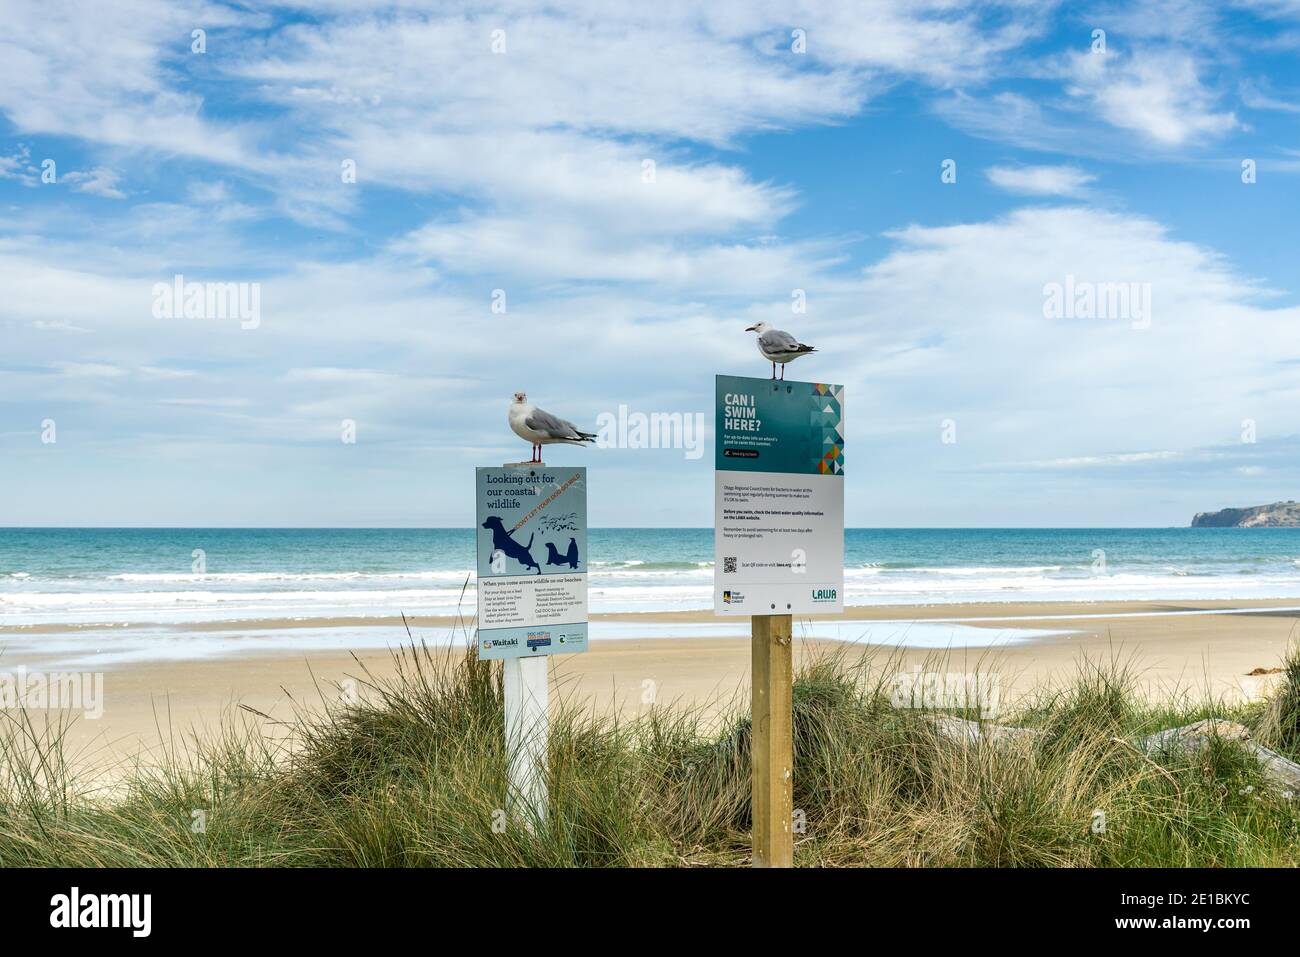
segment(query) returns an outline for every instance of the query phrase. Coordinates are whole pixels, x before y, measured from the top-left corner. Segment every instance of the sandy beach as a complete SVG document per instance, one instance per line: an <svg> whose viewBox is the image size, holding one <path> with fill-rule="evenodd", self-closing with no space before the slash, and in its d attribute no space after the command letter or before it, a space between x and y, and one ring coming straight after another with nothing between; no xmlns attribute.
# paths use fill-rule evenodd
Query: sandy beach
<svg viewBox="0 0 1300 957"><path fill-rule="evenodd" d="M843 641L810 636L828 623L796 620L796 657L839 652L888 674L915 670L996 675L1003 704L1069 677L1083 658L1125 661L1139 674L1142 691L1154 698L1180 693L1238 700L1262 695L1273 678L1251 672L1276 668L1300 621L1296 601L1033 603L854 607L837 621ZM162 747L185 747L190 734L211 734L224 722L250 722L275 735L301 710L313 710L394 674L391 650L407 640L401 619L250 621L248 628L273 635L236 653L193 660L155 660L113 664L103 667L103 714L95 720L78 715L67 732L68 752L79 767L102 769L149 756ZM633 637L593 642L589 653L550 658L554 702L636 714L657 703L697 707L715 716L746 700L749 677L748 619L717 619L703 611L598 616ZM374 629L359 646L285 651L274 636L291 637L295 629L332 630L354 635L357 628ZM466 623L446 618L411 619L411 633L441 653L460 653ZM31 629L19 640L10 628L5 633L4 669L58 670L59 658L37 652ZM634 637L638 632L662 634L720 629L722 637ZM910 640L923 626L929 629L923 642Z"/></svg>

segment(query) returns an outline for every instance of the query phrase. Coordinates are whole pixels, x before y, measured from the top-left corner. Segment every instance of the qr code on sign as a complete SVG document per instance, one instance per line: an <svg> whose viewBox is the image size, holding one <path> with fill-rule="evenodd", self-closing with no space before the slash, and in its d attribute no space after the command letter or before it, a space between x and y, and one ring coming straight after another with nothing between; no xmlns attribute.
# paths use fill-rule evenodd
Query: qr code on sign
<svg viewBox="0 0 1300 957"><path fill-rule="evenodd" d="M723 562L723 570L725 574L733 574L737 572L737 557L724 557Z"/></svg>

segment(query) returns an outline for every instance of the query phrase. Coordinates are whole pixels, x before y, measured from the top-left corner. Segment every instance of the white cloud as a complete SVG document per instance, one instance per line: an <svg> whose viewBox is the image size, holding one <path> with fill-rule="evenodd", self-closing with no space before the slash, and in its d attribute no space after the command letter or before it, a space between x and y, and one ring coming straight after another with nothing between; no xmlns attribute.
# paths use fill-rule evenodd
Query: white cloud
<svg viewBox="0 0 1300 957"><path fill-rule="evenodd" d="M1082 52L1074 55L1068 60L1069 94L1090 101L1103 119L1115 127L1132 131L1153 142L1166 147L1182 146L1200 139L1217 137L1239 126L1236 114L1218 109L1218 96L1204 86L1199 76L1195 59L1188 53L1171 50L1148 51L1127 54Z"/></svg>
<svg viewBox="0 0 1300 957"><path fill-rule="evenodd" d="M31 163L30 150L27 146L20 146L10 156L0 156L0 179L14 179L29 187L39 186L40 176L40 170Z"/></svg>
<svg viewBox="0 0 1300 957"><path fill-rule="evenodd" d="M1003 434L980 443L983 461L1022 461L1027 447L1044 459L1112 454L1116 447L1178 450L1212 444L1214 430L1235 429L1242 418L1284 420L1294 399L1291 372L1257 347L1260 341L1285 341L1298 310L1266 308L1267 291L1237 273L1211 249L1174 239L1150 219L1073 207L1029 208L999 219L938 227L915 225L891 233L893 250L858 278L834 276L813 256L791 259L791 250L744 250L730 275L720 252L702 251L700 263L682 256L683 269L720 273L727 298L714 307L697 302L704 289L671 282L671 258L644 272L651 288L593 293L579 288L535 286L511 297L507 315L492 315L489 282L452 292L442 289L437 274L395 259L309 264L262 278L262 327L242 333L236 324L152 320L148 306L152 276L101 276L59 268L16 253L0 256L0 277L9 291L10 361L32 361L48 349L47 330L24 331L23 320L69 321L94 333L75 360L90 367L182 369L212 365L221 372L189 379L196 390L220 387L226 395L262 396L261 413L272 419L305 389L426 393L434 381L468 378L495 394L547 378L540 370L580 352L595 373L585 389L631 393L653 386L623 376L628 356L673 368L675 379L704 376L721 362L743 370L758 363L744 326L759 315L780 322L818 346L817 374L849 382L889 422L954 410L971 423L998 421ZM1043 287L1068 275L1094 282L1143 282L1152 285L1153 322L1145 331L1123 321L1044 319ZM524 270L538 251L495 221L435 238L449 256L463 242L470 260L492 261L491 242L502 243L501 260ZM582 236L557 238L561 259L598 277L642 278L620 254L602 260ZM795 261L808 270L797 284L808 290L809 312L790 314L789 273L775 281L757 271L748 296L741 280L749 270L786 270ZM502 355L502 338L534 326L548 331L534 356ZM679 353L681 340L698 344L689 355ZM153 376L177 398L174 382Z"/></svg>
<svg viewBox="0 0 1300 957"><path fill-rule="evenodd" d="M1153 451L1113 453L1066 457L1012 464L1009 468L1025 468L1049 470L1066 469L1084 469L1102 467L1143 466L1161 463L1182 462L1188 461L1196 457L1189 453L1170 450L1157 450Z"/></svg>
<svg viewBox="0 0 1300 957"><path fill-rule="evenodd" d="M883 418L956 415L967 431L985 429L978 444L982 461L1015 461L1031 448L1039 459L1109 454L1117 447L1177 450L1212 445L1235 432L1241 419L1285 416L1291 374L1256 344L1286 336L1300 309L1266 309L1267 293L1206 247L1173 239L1160 224L1139 216L1067 207L1026 209L993 221L941 227L915 226L893 233L897 248L869 270L861 301L876 304L863 319L830 338L834 353L869 356L862 370L840 369L878 394ZM1044 286L1071 275L1089 282L1150 283L1153 318L1149 329L1135 329L1129 321L1044 318ZM886 353L882 344L912 342L916 349Z"/></svg>
<svg viewBox="0 0 1300 957"><path fill-rule="evenodd" d="M1074 155L1087 155L1096 151L1093 144L1068 125L1053 118L1040 102L1018 93L1003 91L986 96L976 96L962 90L958 90L936 101L933 108L939 117L948 123L975 136L1011 143L1019 147L1037 150L1068 152Z"/></svg>
<svg viewBox="0 0 1300 957"><path fill-rule="evenodd" d="M778 322L819 347L805 373L849 386L852 406L871 411L855 420L854 441L871 462L870 487L891 487L892 507L940 520L980 521L995 496L1019 487L1011 476L1036 461L1045 514L1061 515L1060 487L1072 475L1146 474L1138 465L1232 469L1242 461L1199 458L1194 451L1233 440L1242 418L1288 422L1296 400L1293 372L1257 344L1287 341L1300 310L1268 308L1268 294L1207 247L1179 241L1150 218L1071 207L1035 207L987 221L901 228L890 235L891 251L857 277L809 265L807 314L791 315L788 287L759 274L755 293L735 284L715 305L701 304L703 289L667 282L606 288L537 283L511 300L507 315L492 315L487 282L448 290L437 273L387 255L356 262L299 264L263 277L262 326L246 333L235 324L152 320L147 309L152 275L99 275L41 262L31 250L0 250L0 281L7 290L6 362L17 367L43 363L56 333L35 328L32 320L71 322L88 330L60 376L14 372L0 379L0 401L16 402L96 433L99 442L135 442L122 423L148 421L150 442L183 456L182 438L202 434L205 447L229 446L254 463L289 445L337 449L340 419L357 420L361 446L384 445L397 469L415 467L410 457L436 448L441 469L511 454L514 445L502 419L509 393L520 388L585 423L623 401L635 408L707 411L707 381L718 368L765 374L744 327L759 316ZM1095 281L1143 281L1153 285L1152 328L1138 331L1125 322L1044 319L1042 286L1068 274ZM489 240L505 242L502 260L527 267L530 252L493 236L499 222L465 220L485 235L450 235L484 256ZM697 477L677 470L654 479L685 502ZM585 236L556 238L566 260L577 241L576 264L593 254ZM429 492L456 502L455 483L431 473ZM380 460L363 454L328 467L374 469ZM581 355L585 375L563 384L555 376ZM957 445L939 442L940 421L957 420ZM617 257L592 271L604 275L630 268ZM527 334L533 347L524 354L508 344ZM605 468L632 467L612 452ZM1104 503L1105 486L1096 485L1089 502Z"/></svg>
<svg viewBox="0 0 1300 957"><path fill-rule="evenodd" d="M283 377L287 383L317 383L354 384L370 386L380 385L386 381L394 378L393 374L379 370L336 367L322 367L318 368L296 368L288 370Z"/></svg>
<svg viewBox="0 0 1300 957"><path fill-rule="evenodd" d="M1263 16L1285 18L1300 18L1300 0L1235 0L1237 5L1250 9Z"/></svg>
<svg viewBox="0 0 1300 957"><path fill-rule="evenodd" d="M345 132L374 122L393 128L400 116L407 128L428 133L559 128L596 135L611 133L677 137L718 143L751 128L786 128L855 112L861 101L851 74L799 69L810 61L759 49L750 42L766 25L751 19L745 34L719 35L705 17L686 8L660 8L649 19L629 7L605 6L587 16L572 8L545 10L476 5L472 9L353 17L287 27L263 46L255 46L236 68L240 76L259 85L265 97ZM505 53L492 52L492 31L505 30Z"/></svg>
<svg viewBox="0 0 1300 957"><path fill-rule="evenodd" d="M432 261L449 272L464 275L485 275L530 280L589 280L660 283L670 287L690 288L711 296L727 294L753 295L762 291L787 290L809 275L816 275L840 259L829 243L742 243L690 242L685 239L624 238L596 224L560 222L543 216L515 219L469 216L455 223L429 223L393 244L393 251Z"/></svg>
<svg viewBox="0 0 1300 957"><path fill-rule="evenodd" d="M86 171L71 171L62 175L60 180L72 185L74 190L108 198L123 199L127 196L118 186L120 176L116 171L103 167L96 167Z"/></svg>
<svg viewBox="0 0 1300 957"><path fill-rule="evenodd" d="M1273 93L1270 84L1266 81L1246 81L1242 83L1240 93L1243 104L1251 109L1276 111L1290 113L1300 113L1300 96L1293 92L1284 97Z"/></svg>
<svg viewBox="0 0 1300 957"><path fill-rule="evenodd" d="M1000 58L1040 33L1054 4L995 3L986 5L953 3L948 0L920 0L905 4L882 0L850 5L832 1L789 4L773 2L761 5L774 32L787 24L807 27L808 54L832 65L857 68L875 76L917 77L940 87L985 78ZM742 3L731 10L745 9Z"/></svg>
<svg viewBox="0 0 1300 957"><path fill-rule="evenodd" d="M691 160L681 143L728 144L742 134L840 121L857 113L872 93L909 77L940 86L980 79L1001 56L1039 33L1046 11L1016 2L967 5L935 0L906 5L875 1L850 11L828 2L623 5L585 2L543 9L525 2L422 4L410 3L304 4L314 16L273 25L271 17L198 1L127 0L119 4L53 5L36 18L13 14L0 44L0 109L23 132L69 135L100 146L211 162L274 194L280 210L310 225L344 228L359 191L340 181L339 163L354 158L361 184L459 192L480 201L528 203L655 230L724 229L772 220L788 209L793 198L779 186L750 182L738 168ZM273 120L229 120L209 110L201 92L210 79L243 87L249 101L274 105ZM659 163L658 191L639 190L640 163L646 157ZM190 53L189 33L196 23L208 29L208 54ZM796 24L808 35L807 53L792 52L790 35ZM505 29L506 53L492 53L492 30Z"/></svg>
<svg viewBox="0 0 1300 957"><path fill-rule="evenodd" d="M1064 165L1056 166L1041 166L997 166L989 168L986 175L994 185L1011 192L1040 196L1060 196L1076 198L1085 194L1087 186L1097 178L1075 166Z"/></svg>
<svg viewBox="0 0 1300 957"><path fill-rule="evenodd" d="M71 378L112 379L124 377L129 374L127 370L116 366L104 363L60 362L55 364L62 375Z"/></svg>
<svg viewBox="0 0 1300 957"><path fill-rule="evenodd" d="M217 162L237 163L244 145L239 134L201 118L201 98L177 90L169 68L191 55L189 35L196 24L205 24L209 31L256 19L221 5L194 0L124 0L113 3L52 3L41 6L38 16L21 3L4 3L0 11L6 26L0 37L0 107L20 131L69 135L104 144L139 147L162 153L202 156Z"/></svg>
<svg viewBox="0 0 1300 957"><path fill-rule="evenodd" d="M716 163L694 163L666 148L587 139L571 134L550 132L442 134L428 135L412 130L394 132L390 137L379 128L362 133L349 152L357 159L358 176L413 189L446 189L518 211L526 209L603 226L621 234L672 234L714 232L769 226L791 209L794 199L790 190L752 182L741 169ZM654 160L653 182L645 182L645 159Z"/></svg>

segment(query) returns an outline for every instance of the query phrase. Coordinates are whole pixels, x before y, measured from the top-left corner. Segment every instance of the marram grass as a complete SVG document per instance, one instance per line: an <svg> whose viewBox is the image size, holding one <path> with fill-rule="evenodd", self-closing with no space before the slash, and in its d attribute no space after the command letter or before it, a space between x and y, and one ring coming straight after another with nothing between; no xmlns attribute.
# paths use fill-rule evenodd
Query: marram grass
<svg viewBox="0 0 1300 957"><path fill-rule="evenodd" d="M506 812L501 665L412 646L398 653L396 677L370 683L359 701L301 715L288 730L231 722L224 733L170 748L160 761L119 772L120 783L107 794L77 780L59 726L36 728L19 714L0 719L0 866L356 866L526 867L535 866L735 866L749 863L749 723L742 700L722 720L680 707L655 708L631 720L562 704L552 718L548 815L527 827ZM1073 684L1034 696L1001 720L1045 731L1034 747L959 746L939 736L924 711L893 708L887 683L898 661L849 663L844 655L826 655L804 664L794 685L795 805L803 822L794 853L799 866L1240 866L1300 864L1300 802L1267 786L1253 761L1233 742L1220 741L1196 755L1143 755L1122 740L1212 716L1246 723L1260 741L1295 759L1300 745L1300 656L1292 655L1276 697L1261 705L1230 707L1202 700L1152 705L1134 691L1138 676L1120 662L1082 662Z"/></svg>

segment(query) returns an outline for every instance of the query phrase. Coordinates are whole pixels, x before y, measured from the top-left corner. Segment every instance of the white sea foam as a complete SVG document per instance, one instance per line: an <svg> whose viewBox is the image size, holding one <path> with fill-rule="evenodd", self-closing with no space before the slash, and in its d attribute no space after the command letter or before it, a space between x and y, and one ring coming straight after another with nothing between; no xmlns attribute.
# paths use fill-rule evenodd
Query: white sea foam
<svg viewBox="0 0 1300 957"><path fill-rule="evenodd" d="M316 581L427 581L462 582L473 575L473 570L461 571L419 571L390 573L356 572L289 573L283 572L189 573L125 573L106 577L106 581L136 583L185 583L189 582L232 583L305 582Z"/></svg>
<svg viewBox="0 0 1300 957"><path fill-rule="evenodd" d="M476 589L470 569L416 570L398 572L300 572L126 573L100 578L33 578L24 571L0 577L0 625L31 625L105 623L181 624L208 621L303 618L473 615ZM954 602L1300 598L1300 574L1285 571L1296 559L1288 558L1256 572L1239 565L1211 568L1178 564L1116 565L1109 574L1092 574L1090 567L1053 564L887 567L877 563L848 567L845 572L845 597L848 605L927 604ZM634 560L606 565L593 563L588 584L592 613L711 609L713 562L686 562L667 568Z"/></svg>
<svg viewBox="0 0 1300 957"><path fill-rule="evenodd" d="M1000 566L994 567L964 566L915 567L896 570L905 573L962 576L986 575L990 576L1040 573L1061 571L1064 566L1052 565L1050 566Z"/></svg>

